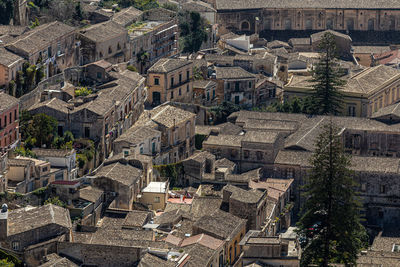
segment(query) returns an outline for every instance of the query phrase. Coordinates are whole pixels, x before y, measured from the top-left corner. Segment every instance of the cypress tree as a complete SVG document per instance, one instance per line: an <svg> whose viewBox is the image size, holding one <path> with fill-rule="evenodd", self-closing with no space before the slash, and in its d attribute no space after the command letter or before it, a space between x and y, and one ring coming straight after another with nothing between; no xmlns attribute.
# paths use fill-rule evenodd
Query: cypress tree
<svg viewBox="0 0 400 267"><path fill-rule="evenodd" d="M315 264L319 266L327 266L331 263L342 263L348 266L356 265L357 255L368 239L364 228L360 222L360 212L361 206L356 195L355 189L357 185L354 180L352 172L349 170L350 162L350 157L344 153L340 138L337 134L338 129L331 123L325 126L316 143L316 150L310 161L313 166L307 178L304 188L304 197L305 201L302 211L301 217L298 223L301 244L303 248L301 266L308 266L311 264Z"/></svg>
<svg viewBox="0 0 400 267"><path fill-rule="evenodd" d="M342 105L342 95L339 91L341 87L345 85L345 81L340 78L340 71L337 65L336 58L336 48L334 36L328 32L322 38L319 48L322 52L320 55L319 61L316 65L315 69L312 72L313 77L310 81L313 83L313 91L312 95L313 101L313 113L325 115L329 114L333 115L339 113Z"/></svg>

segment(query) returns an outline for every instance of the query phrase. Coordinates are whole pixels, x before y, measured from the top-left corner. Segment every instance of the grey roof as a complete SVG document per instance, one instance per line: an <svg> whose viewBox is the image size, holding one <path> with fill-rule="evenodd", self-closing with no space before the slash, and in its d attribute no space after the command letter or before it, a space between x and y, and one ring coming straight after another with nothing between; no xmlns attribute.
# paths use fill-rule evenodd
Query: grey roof
<svg viewBox="0 0 400 267"><path fill-rule="evenodd" d="M378 66L366 68L366 69L352 76L348 76L344 78L347 82L340 90L346 93L354 93L365 94L369 95L374 93L378 90L390 80L395 79L400 79L400 71L394 68L388 66L382 65L378 65ZM310 77L294 75L287 85L285 87L287 91L291 87L312 88L312 82L310 82Z"/></svg>
<svg viewBox="0 0 400 267"><path fill-rule="evenodd" d="M21 35L6 46L11 50L15 50L15 49L23 51L29 55L30 55L45 48L47 49L47 45L55 41L68 34L72 34L76 29L61 22L56 21L41 25Z"/></svg>
<svg viewBox="0 0 400 267"><path fill-rule="evenodd" d="M271 49L283 47L286 48L290 48L290 45L286 42L284 42L279 40L275 40L267 43L267 47Z"/></svg>
<svg viewBox="0 0 400 267"><path fill-rule="evenodd" d="M203 216L195 222L193 226L199 228L200 232L205 231L208 235L225 240L226 239L230 240L239 232L246 223L246 220L235 216L229 213L225 212L221 210L217 210L211 214Z"/></svg>
<svg viewBox="0 0 400 267"><path fill-rule="evenodd" d="M247 71L240 67L217 67L215 68L216 74L216 79L255 79L256 77L257 76Z"/></svg>
<svg viewBox="0 0 400 267"><path fill-rule="evenodd" d="M193 84L193 88L197 88L206 89L215 87L217 84L217 83L211 80L195 80Z"/></svg>
<svg viewBox="0 0 400 267"><path fill-rule="evenodd" d="M19 103L19 100L16 98L3 92L0 92L0 113L1 113L15 106Z"/></svg>
<svg viewBox="0 0 400 267"><path fill-rule="evenodd" d="M90 186L86 186L88 187L82 188L79 191L79 196L80 198L94 203L100 199L103 194L105 192L100 189Z"/></svg>
<svg viewBox="0 0 400 267"><path fill-rule="evenodd" d="M311 39L309 38L293 38L289 39L289 44L293 45L291 46L298 45L310 45L311 43Z"/></svg>
<svg viewBox="0 0 400 267"><path fill-rule="evenodd" d="M56 224L61 227L65 228L66 230L72 228L72 226L68 210L64 208L52 204L48 204L43 206L37 207L28 207L14 210L9 213L8 225L9 229L8 235L10 236L15 235L32 230L42 227L45 227L52 224Z"/></svg>
<svg viewBox="0 0 400 267"><path fill-rule="evenodd" d="M257 189L245 190L236 186L228 184L229 185L224 186L223 191L226 191L231 193L230 199L231 198L241 202L256 204L260 202L264 198L266 198L266 193L261 191Z"/></svg>
<svg viewBox="0 0 400 267"><path fill-rule="evenodd" d="M97 178L98 177L106 177L110 179L118 182L122 184L130 186L140 178L142 174L142 171L130 165L125 165L118 162L116 163L104 166L96 173Z"/></svg>
<svg viewBox="0 0 400 267"><path fill-rule="evenodd" d="M209 4L202 1L189 1L187 2L182 4L182 8L183 10L194 11L201 13L202 12L216 12L216 10Z"/></svg>
<svg viewBox="0 0 400 267"><path fill-rule="evenodd" d="M191 156L186 159L185 161L190 160L196 161L202 163L203 161L204 163L206 159L215 159L215 156L209 152L207 151L201 151L197 153L195 153Z"/></svg>
<svg viewBox="0 0 400 267"><path fill-rule="evenodd" d="M394 117L398 119L400 118L400 102L382 108L372 114L371 118L375 118L375 119L387 117L388 120L390 117Z"/></svg>
<svg viewBox="0 0 400 267"><path fill-rule="evenodd" d="M30 111L45 107L56 110L63 113L68 114L68 107L72 106L66 102L54 97L54 98L41 102L35 104L28 109Z"/></svg>
<svg viewBox="0 0 400 267"><path fill-rule="evenodd" d="M5 35L14 36L18 36L24 33L30 29L26 26L7 25L0 25L0 36Z"/></svg>
<svg viewBox="0 0 400 267"><path fill-rule="evenodd" d="M175 267L175 263L171 261L164 260L160 258L149 253L147 253L142 256L138 265L138 267L152 267L157 266L162 267L160 266L171 267Z"/></svg>
<svg viewBox="0 0 400 267"><path fill-rule="evenodd" d="M217 136L209 136L207 140L203 142L203 146L206 145L221 146L240 147L241 145L241 143L244 138L244 136L242 135L225 135L221 134Z"/></svg>
<svg viewBox="0 0 400 267"><path fill-rule="evenodd" d="M66 157L71 155L76 151L73 149L51 149L37 148L33 148L32 151L38 157Z"/></svg>
<svg viewBox="0 0 400 267"><path fill-rule="evenodd" d="M68 259L64 257L62 257L54 253L47 255L46 258L47 261L39 266L40 267L78 267L78 265Z"/></svg>
<svg viewBox="0 0 400 267"><path fill-rule="evenodd" d="M133 7L129 7L124 9L114 14L111 20L120 25L125 27L137 20L142 16L143 12Z"/></svg>
<svg viewBox="0 0 400 267"><path fill-rule="evenodd" d="M187 60L183 59L161 58L163 59L158 60L154 65L149 68L148 73L154 72L157 73L167 73L180 68L193 64L192 61Z"/></svg>
<svg viewBox="0 0 400 267"><path fill-rule="evenodd" d="M150 126L155 126L159 124L169 128L186 121L191 119L196 116L195 114L190 112L173 106L168 104L164 104L156 107L152 110L143 112L135 124L137 126L143 125Z"/></svg>
<svg viewBox="0 0 400 267"><path fill-rule="evenodd" d="M215 166L216 168L223 167L229 167L233 168L237 165L235 163L225 158L220 159L215 161Z"/></svg>
<svg viewBox="0 0 400 267"><path fill-rule="evenodd" d="M124 34L127 34L127 30L124 27L113 21L107 21L107 22L96 24L87 28L80 30L80 34L84 36L86 38L95 42L101 42L115 38Z"/></svg>
<svg viewBox="0 0 400 267"><path fill-rule="evenodd" d="M147 221L147 220L150 216L151 212L133 210L128 213L123 224L123 227L142 227Z"/></svg>
<svg viewBox="0 0 400 267"><path fill-rule="evenodd" d="M191 213L192 214L194 218L199 218L203 216L208 215L217 210L219 210L222 203L222 198L213 196L207 196L203 197L199 196L195 196L192 202L192 206Z"/></svg>
<svg viewBox="0 0 400 267"><path fill-rule="evenodd" d="M10 67L15 63L23 60L23 58L5 49L0 47L0 65L7 66L5 67Z"/></svg>
<svg viewBox="0 0 400 267"><path fill-rule="evenodd" d="M400 159L396 158L369 157L356 156L351 156L351 165L350 169L354 171L361 172L373 172L388 173L399 174ZM309 160L312 156L311 152L300 151L290 150L280 150L275 160L275 164L291 165L300 166L306 168L311 167Z"/></svg>
<svg viewBox="0 0 400 267"><path fill-rule="evenodd" d="M353 49L355 54L366 54L370 55L371 53L376 54L377 52L377 54L386 52L391 51L391 50L390 46L352 46L352 50Z"/></svg>
<svg viewBox="0 0 400 267"><path fill-rule="evenodd" d="M243 140L241 141L245 142L260 143L268 144L275 143L279 135L277 132L261 131L247 131Z"/></svg>
<svg viewBox="0 0 400 267"><path fill-rule="evenodd" d="M124 141L128 142L132 144L137 144L143 142L148 138L157 137L157 136L161 136L161 132L150 127L144 126L134 126L130 128L127 131L117 138L114 142Z"/></svg>
<svg viewBox="0 0 400 267"><path fill-rule="evenodd" d="M326 31L321 31L313 34L310 36L311 40L311 42L316 42L321 40L323 36L327 33L329 33L335 36L336 37L340 37L344 39L347 39L348 41L352 41L351 37L350 36L336 31L330 30L324 30Z"/></svg>
<svg viewBox="0 0 400 267"><path fill-rule="evenodd" d="M296 9L303 9L304 7L316 9L400 9L400 2L395 0L372 0L368 1L360 0L349 1L345 0L328 1L322 0L307 0L303 1L283 0L251 0L247 1L237 0L216 0L216 10L231 10L250 9L273 8Z"/></svg>
<svg viewBox="0 0 400 267"><path fill-rule="evenodd" d="M176 209L177 210L172 210L165 212L164 212L160 215L155 217L154 219L154 223L159 224L174 224L181 220L184 217L182 216L188 217L188 215L184 210Z"/></svg>

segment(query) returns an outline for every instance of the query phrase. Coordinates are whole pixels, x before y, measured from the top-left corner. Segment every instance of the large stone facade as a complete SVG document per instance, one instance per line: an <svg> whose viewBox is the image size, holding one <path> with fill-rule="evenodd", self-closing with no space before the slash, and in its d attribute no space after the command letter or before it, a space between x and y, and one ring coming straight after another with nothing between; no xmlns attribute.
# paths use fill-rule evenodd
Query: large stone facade
<svg viewBox="0 0 400 267"><path fill-rule="evenodd" d="M323 30L330 29L340 31L396 31L400 30L400 7L398 4L392 5L379 5L378 1L368 1L368 3L356 3L350 4L343 1L330 3L316 0L308 1L310 3L305 3L289 1L253 1L254 5L247 2L242 2L236 1L230 4L230 1L222 0L216 0L217 18L217 24L224 26L219 30L222 34L225 30L230 31L254 32L258 33L264 30Z"/></svg>

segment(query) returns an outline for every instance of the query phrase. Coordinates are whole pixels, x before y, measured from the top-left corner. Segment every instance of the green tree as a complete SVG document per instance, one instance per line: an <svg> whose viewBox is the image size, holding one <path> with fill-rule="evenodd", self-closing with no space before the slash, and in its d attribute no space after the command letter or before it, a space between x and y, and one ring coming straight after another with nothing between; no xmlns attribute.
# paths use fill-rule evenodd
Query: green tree
<svg viewBox="0 0 400 267"><path fill-rule="evenodd" d="M52 142L53 138L55 137L58 123L56 119L45 114L40 113L42 114L37 114L33 116L32 121L32 132L30 135L34 137L37 141L36 145L40 147L45 143L48 148Z"/></svg>
<svg viewBox="0 0 400 267"><path fill-rule="evenodd" d="M13 267L16 265L12 262L11 262L6 259L1 259L0 262L0 267Z"/></svg>
<svg viewBox="0 0 400 267"><path fill-rule="evenodd" d="M0 24L4 24L7 25L9 24L11 19L13 18L14 6L13 0L0 0L0 15L1 13L0 20Z"/></svg>
<svg viewBox="0 0 400 267"><path fill-rule="evenodd" d="M311 264L315 264L319 266L327 266L331 263L341 263L347 266L355 265L358 252L366 245L367 237L364 227L360 224L360 204L356 195L356 184L353 178L353 174L349 169L350 163L350 159L348 155L344 153L340 137L337 135L338 129L332 122L325 126L316 143L316 150L310 161L313 166L307 178L304 188L304 194L305 202L298 225L303 249L301 263L302 266L308 266Z"/></svg>
<svg viewBox="0 0 400 267"><path fill-rule="evenodd" d="M144 70L144 68L147 62L149 62L149 53L144 51L142 48L137 55L137 61L140 65L140 73L143 74Z"/></svg>
<svg viewBox="0 0 400 267"><path fill-rule="evenodd" d="M176 12L178 12L179 8L177 7L179 6L173 3L165 2L167 3L165 3L160 7Z"/></svg>
<svg viewBox="0 0 400 267"><path fill-rule="evenodd" d="M240 106L237 105L230 102L225 101L220 104L211 108L211 112L213 115L214 119L213 124L217 124L221 123L226 122L228 116L234 112L236 112L240 110L241 109Z"/></svg>
<svg viewBox="0 0 400 267"><path fill-rule="evenodd" d="M75 6L75 10L74 17L75 19L80 21L83 20L83 13L80 1L78 1Z"/></svg>
<svg viewBox="0 0 400 267"><path fill-rule="evenodd" d="M193 53L199 51L200 48L203 42L207 41L207 23L205 19L201 17L198 12L191 12L187 11L179 13L179 26L181 33L182 49L184 53Z"/></svg>
<svg viewBox="0 0 400 267"><path fill-rule="evenodd" d="M44 203L44 205L51 204L56 205L62 207L66 207L66 204L62 201L60 200L58 196L55 197L47 199Z"/></svg>
<svg viewBox="0 0 400 267"><path fill-rule="evenodd" d="M336 48L334 36L330 33L325 33L318 48L322 50L319 61L316 65L315 69L312 71L313 77L310 81L313 83L313 91L312 95L313 99L313 111L317 114L331 114L333 115L339 113L342 105L343 96L340 92L340 88L344 86L345 82L340 78L341 72L336 61Z"/></svg>

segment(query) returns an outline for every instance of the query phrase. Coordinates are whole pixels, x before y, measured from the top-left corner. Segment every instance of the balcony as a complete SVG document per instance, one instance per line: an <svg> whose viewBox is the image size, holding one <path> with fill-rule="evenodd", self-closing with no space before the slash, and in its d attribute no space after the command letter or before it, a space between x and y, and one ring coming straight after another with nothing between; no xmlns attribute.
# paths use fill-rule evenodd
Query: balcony
<svg viewBox="0 0 400 267"><path fill-rule="evenodd" d="M176 83L172 86L166 89L170 90L175 89L184 85L188 84L192 79L186 79L186 80Z"/></svg>

